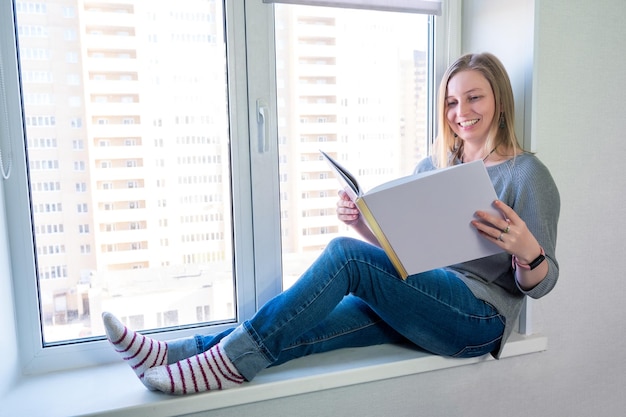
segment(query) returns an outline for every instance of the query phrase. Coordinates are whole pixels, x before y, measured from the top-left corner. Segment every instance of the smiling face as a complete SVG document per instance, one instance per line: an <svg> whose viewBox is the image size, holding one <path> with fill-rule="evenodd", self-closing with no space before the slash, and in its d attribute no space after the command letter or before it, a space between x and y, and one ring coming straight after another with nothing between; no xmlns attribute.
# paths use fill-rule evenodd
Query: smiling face
<svg viewBox="0 0 626 417"><path fill-rule="evenodd" d="M488 81L479 71L473 70L460 71L448 80L445 105L446 118L450 127L460 138L476 147L483 146L487 138L496 114L494 93Z"/></svg>

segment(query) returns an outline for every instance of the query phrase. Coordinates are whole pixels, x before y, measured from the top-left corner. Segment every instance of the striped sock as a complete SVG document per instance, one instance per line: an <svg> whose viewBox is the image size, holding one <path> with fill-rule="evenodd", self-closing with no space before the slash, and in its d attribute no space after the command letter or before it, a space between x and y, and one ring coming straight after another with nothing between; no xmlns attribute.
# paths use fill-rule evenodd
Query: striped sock
<svg viewBox="0 0 626 417"><path fill-rule="evenodd" d="M205 352L172 364L153 368L146 371L145 378L149 385L165 393L183 395L215 390L227 389L242 384L244 379L225 354L220 343Z"/></svg>
<svg viewBox="0 0 626 417"><path fill-rule="evenodd" d="M130 366L144 385L152 390L156 389L145 382L144 373L150 368L166 364L167 356L167 344L144 336L129 329L125 326L114 316L106 311L102 316L107 337L114 348Z"/></svg>

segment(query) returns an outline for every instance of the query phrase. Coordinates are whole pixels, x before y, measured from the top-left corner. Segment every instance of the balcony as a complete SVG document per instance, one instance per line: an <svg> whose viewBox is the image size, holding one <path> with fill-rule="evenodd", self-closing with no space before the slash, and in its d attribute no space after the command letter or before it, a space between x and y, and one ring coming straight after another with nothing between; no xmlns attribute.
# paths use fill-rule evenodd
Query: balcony
<svg viewBox="0 0 626 417"><path fill-rule="evenodd" d="M92 26L97 26L101 27L105 26L112 27L132 27L136 26L136 16L132 13L120 13L96 11L86 11L81 14L82 23L87 27Z"/></svg>
<svg viewBox="0 0 626 417"><path fill-rule="evenodd" d="M140 85L138 81L107 80L106 81L90 80L89 83L89 87L90 93L95 94L139 94L141 91Z"/></svg>
<svg viewBox="0 0 626 417"><path fill-rule="evenodd" d="M108 168L101 168L97 166L92 173L92 176L95 181L131 181L141 179L146 177L146 173L144 167L130 167ZM142 188L131 188L128 190L134 190L135 196ZM137 200L136 196L133 200Z"/></svg>
<svg viewBox="0 0 626 417"><path fill-rule="evenodd" d="M297 69L299 76L307 76L311 77L316 76L337 76L337 67L333 63L327 62L321 62L319 63L303 63L298 65Z"/></svg>
<svg viewBox="0 0 626 417"><path fill-rule="evenodd" d="M139 249L137 250L125 250L103 253L99 255L103 261L99 264L104 265L131 264L135 264L147 262L150 255L150 251L146 249Z"/></svg>
<svg viewBox="0 0 626 417"><path fill-rule="evenodd" d="M136 59L119 57L113 58L100 58L93 57L84 59L85 68L87 71L110 72L128 72L135 73L139 72L139 65Z"/></svg>
<svg viewBox="0 0 626 417"><path fill-rule="evenodd" d="M140 124L89 124L89 132L91 137L102 137L106 138L117 137L142 137L145 132L145 128Z"/></svg>
<svg viewBox="0 0 626 417"><path fill-rule="evenodd" d="M95 145L88 150L95 160L135 159L143 159L146 155L146 149L141 146L101 146Z"/></svg>
<svg viewBox="0 0 626 417"><path fill-rule="evenodd" d="M335 84L324 83L320 83L312 82L308 83L300 82L297 87L297 92L298 96L329 96L333 97L337 96L338 92L338 86Z"/></svg>
<svg viewBox="0 0 626 417"><path fill-rule="evenodd" d="M337 29L335 25L329 24L328 25L322 24L308 24L300 23L297 27L297 31L296 36L300 38L302 37L311 38L329 38L333 39L337 37Z"/></svg>
<svg viewBox="0 0 626 417"><path fill-rule="evenodd" d="M97 233L98 237L98 244L103 245L111 245L130 242L138 242L147 241L148 232L145 228L140 230L125 230L105 231L101 231Z"/></svg>
<svg viewBox="0 0 626 417"><path fill-rule="evenodd" d="M296 110L300 115L307 116L314 116L337 115L339 112L339 106L335 103L298 103Z"/></svg>
<svg viewBox="0 0 626 417"><path fill-rule="evenodd" d="M98 223L117 223L126 221L131 222L137 222L147 220L145 219L149 217L146 209L120 209L116 210L99 210L97 216L93 216L95 217Z"/></svg>
<svg viewBox="0 0 626 417"><path fill-rule="evenodd" d="M84 39L84 44L87 50L91 49L110 50L134 50L138 48L138 42L136 37L131 35L120 35L86 34L80 39Z"/></svg>
<svg viewBox="0 0 626 417"><path fill-rule="evenodd" d="M88 104L92 117L125 116L134 116L140 114L141 110L141 104L137 102L133 103L113 102L97 102Z"/></svg>
<svg viewBox="0 0 626 417"><path fill-rule="evenodd" d="M329 44L300 43L297 47L297 51L298 55L302 57L313 58L318 57L326 59L335 59L337 56L337 49L335 45Z"/></svg>
<svg viewBox="0 0 626 417"><path fill-rule="evenodd" d="M337 146L337 142L331 139L329 135L329 140L325 141L303 142L299 143L299 151L303 153L314 153L320 150L327 152L332 152L336 150ZM329 170L328 165L322 161L321 164L324 168L319 170Z"/></svg>
<svg viewBox="0 0 626 417"><path fill-rule="evenodd" d="M300 124L298 129L300 134L311 135L329 136L337 134L338 129L338 124L333 122L331 123L306 123Z"/></svg>

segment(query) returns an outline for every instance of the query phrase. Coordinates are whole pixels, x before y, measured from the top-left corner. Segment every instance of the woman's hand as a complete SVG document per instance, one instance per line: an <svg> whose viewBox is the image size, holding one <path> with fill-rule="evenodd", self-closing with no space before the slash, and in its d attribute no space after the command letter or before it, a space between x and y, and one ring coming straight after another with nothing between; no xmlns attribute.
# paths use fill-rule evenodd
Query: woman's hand
<svg viewBox="0 0 626 417"><path fill-rule="evenodd" d="M340 221L351 227L367 241L372 244L380 247L380 244L375 236L371 231L361 216L358 208L354 202L352 201L344 190L340 190L338 193L340 198L337 203L337 216Z"/></svg>
<svg viewBox="0 0 626 417"><path fill-rule="evenodd" d="M539 256L542 252L541 246L527 227L525 223L515 212L512 208L497 199L493 205L501 212L502 216L495 215L482 211L476 211L477 220L473 220L472 224L479 232L483 236L517 258L517 262L523 264L529 264ZM547 274L548 268L545 260L533 271L520 268L516 268L516 278L522 289L530 289L539 283Z"/></svg>
<svg viewBox="0 0 626 417"><path fill-rule="evenodd" d="M526 261L530 262L536 258L540 252L540 246L533 234L528 229L524 221L516 214L514 210L499 200L495 200L494 205L503 215L499 216L482 211L477 211L476 216L479 220L473 220L472 225L478 230L481 235L495 243L510 254L515 255L521 262Z"/></svg>
<svg viewBox="0 0 626 417"><path fill-rule="evenodd" d="M359 221L360 213L355 203L352 201L344 190L339 190L339 199L337 203L337 216L340 221L347 225L351 226Z"/></svg>

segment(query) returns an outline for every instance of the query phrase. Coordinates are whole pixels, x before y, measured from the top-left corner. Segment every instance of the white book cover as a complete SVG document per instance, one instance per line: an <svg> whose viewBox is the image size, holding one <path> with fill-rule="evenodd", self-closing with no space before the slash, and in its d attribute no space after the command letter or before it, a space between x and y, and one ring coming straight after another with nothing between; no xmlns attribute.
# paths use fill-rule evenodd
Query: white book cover
<svg viewBox="0 0 626 417"><path fill-rule="evenodd" d="M356 179L346 170L329 156L322 152L350 197L355 201L368 225L379 241L403 279L409 275L476 259L503 252L497 245L483 238L471 224L477 210L499 213L492 207L497 196L483 162L477 161L400 178L380 185L366 192L361 190Z"/></svg>

